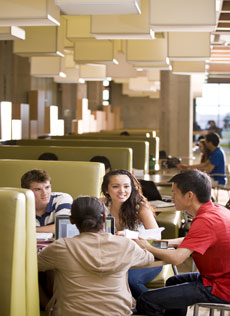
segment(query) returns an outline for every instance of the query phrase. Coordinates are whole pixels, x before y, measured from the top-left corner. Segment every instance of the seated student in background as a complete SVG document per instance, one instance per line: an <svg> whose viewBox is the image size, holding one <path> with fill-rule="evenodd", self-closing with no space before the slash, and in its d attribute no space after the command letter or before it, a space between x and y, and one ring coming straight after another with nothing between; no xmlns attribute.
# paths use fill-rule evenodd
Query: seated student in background
<svg viewBox="0 0 230 316"><path fill-rule="evenodd" d="M137 243L160 259L172 264L177 265L181 264L192 255L194 261L199 271L194 273L179 274L169 278L166 282L166 287L146 292L141 295L137 302L137 313L150 316L161 315L186 316L187 312L187 307L195 304L199 302L208 303L215 303L230 304L230 212L225 207L215 204L210 200L211 194L211 181L209 175L197 170L190 170L176 175L169 181L172 182L173 199L177 210L185 210L194 217L188 233L185 237L169 240L169 247L178 247L174 250L168 250L158 249L143 240L138 240Z"/></svg>
<svg viewBox="0 0 230 316"><path fill-rule="evenodd" d="M112 168L110 162L108 158L104 156L95 156L91 158L90 161L91 162L96 162L103 163L105 166L105 173L109 173L107 172L111 171Z"/></svg>
<svg viewBox="0 0 230 316"><path fill-rule="evenodd" d="M51 179L49 175L43 170L34 169L27 172L21 177L21 187L32 190L34 194L35 198L36 218L36 231L48 233L48 232L55 233L55 226L54 222L57 215L69 215L73 199L69 194L65 193L59 193L51 192Z"/></svg>
<svg viewBox="0 0 230 316"><path fill-rule="evenodd" d="M209 162L209 158L211 154L211 152L207 147L204 136L203 138L199 139L199 140L198 144L201 155L200 163L198 164L189 165L187 164L178 164L177 167L181 169L197 169L201 170L206 168L205 167Z"/></svg>
<svg viewBox="0 0 230 316"><path fill-rule="evenodd" d="M105 203L108 208L108 215L115 217L115 224L118 235L124 235L123 229L138 230L159 228L153 214L153 210L151 206L143 195L141 189L141 187L138 181L131 173L126 170L113 170L106 174L105 174L102 185L102 191L106 199ZM162 271L162 267L151 267L147 268L135 269L129 271L129 279L128 279L131 291L134 298L137 299L139 295L147 290L145 283L149 282Z"/></svg>
<svg viewBox="0 0 230 316"><path fill-rule="evenodd" d="M38 254L38 271L55 270L54 296L50 303L54 302L54 316L103 316L107 315L114 316L128 316L132 314L131 309L132 298L128 287L127 278L127 272L132 267L144 266L152 264L154 260L154 256L140 248L136 243L131 240L104 232L105 212L105 207L103 203L96 198L88 196L79 196L72 204L70 220L72 224L75 224L80 232L80 235L70 238L58 239Z"/></svg>
<svg viewBox="0 0 230 316"><path fill-rule="evenodd" d="M38 160L54 160L54 161L58 160L58 158L56 154L49 152L44 152L46 153L42 153L38 158Z"/></svg>
<svg viewBox="0 0 230 316"><path fill-rule="evenodd" d="M209 151L209 155L208 157L203 163L195 165L177 165L179 168L186 169L196 168L201 170L209 174L210 174L211 178L216 181L220 184L226 184L226 178L224 175L226 172L225 158L225 154L219 145L220 141L220 136L216 133L211 132L206 135L205 134L205 139L204 143L206 147ZM222 173L223 176L221 176Z"/></svg>

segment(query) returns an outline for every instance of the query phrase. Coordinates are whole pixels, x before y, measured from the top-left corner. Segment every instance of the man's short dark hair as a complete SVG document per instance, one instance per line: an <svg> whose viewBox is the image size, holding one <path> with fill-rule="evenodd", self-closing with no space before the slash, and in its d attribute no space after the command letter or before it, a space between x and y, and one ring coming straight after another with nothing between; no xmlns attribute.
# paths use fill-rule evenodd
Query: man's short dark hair
<svg viewBox="0 0 230 316"><path fill-rule="evenodd" d="M213 132L211 132L206 135L205 136L206 141L209 142L210 142L216 147L218 146L220 142L220 138L218 134Z"/></svg>
<svg viewBox="0 0 230 316"><path fill-rule="evenodd" d="M212 189L211 181L210 177L205 173L201 171L197 170L189 170L184 172L183 172L176 175L171 178L170 182L172 182L176 184L178 189L180 190L183 195L190 191L194 193L200 203L204 203L208 202L211 198L211 187Z"/></svg>
<svg viewBox="0 0 230 316"><path fill-rule="evenodd" d="M45 172L47 171L37 169L33 169L25 173L21 178L21 187L24 188L29 189L32 182L36 182L41 183L48 181L52 181L51 180L50 176Z"/></svg>
<svg viewBox="0 0 230 316"><path fill-rule="evenodd" d="M111 166L110 162L108 158L104 156L95 156L91 158L90 161L91 162L96 162L103 163L105 166L105 170L108 169L112 170L110 169L112 169Z"/></svg>

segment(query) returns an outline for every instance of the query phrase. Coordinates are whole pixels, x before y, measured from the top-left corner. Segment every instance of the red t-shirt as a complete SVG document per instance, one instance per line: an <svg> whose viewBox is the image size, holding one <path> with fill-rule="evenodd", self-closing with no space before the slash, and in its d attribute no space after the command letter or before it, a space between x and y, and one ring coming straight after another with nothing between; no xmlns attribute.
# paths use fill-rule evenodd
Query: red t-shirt
<svg viewBox="0 0 230 316"><path fill-rule="evenodd" d="M199 208L197 213L191 224L190 230L178 248L186 248L194 251L192 255L195 263L201 275L204 286L212 286L213 288L211 293L216 296L226 301L230 302L230 211L224 207L214 204L210 201L205 203Z"/></svg>

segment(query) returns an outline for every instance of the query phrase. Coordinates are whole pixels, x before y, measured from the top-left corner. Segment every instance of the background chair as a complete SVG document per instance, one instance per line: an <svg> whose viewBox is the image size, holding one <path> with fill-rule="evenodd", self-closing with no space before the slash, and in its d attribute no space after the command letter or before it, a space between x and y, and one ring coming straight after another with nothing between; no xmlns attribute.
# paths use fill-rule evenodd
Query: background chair
<svg viewBox="0 0 230 316"><path fill-rule="evenodd" d="M214 311L215 309L220 311L220 316L224 316L225 315L225 311L230 311L230 305L226 304L222 304L208 303L197 303L194 307L194 311L193 316L198 316L199 314L199 307L208 308L210 310L209 315L210 316L214 316Z"/></svg>

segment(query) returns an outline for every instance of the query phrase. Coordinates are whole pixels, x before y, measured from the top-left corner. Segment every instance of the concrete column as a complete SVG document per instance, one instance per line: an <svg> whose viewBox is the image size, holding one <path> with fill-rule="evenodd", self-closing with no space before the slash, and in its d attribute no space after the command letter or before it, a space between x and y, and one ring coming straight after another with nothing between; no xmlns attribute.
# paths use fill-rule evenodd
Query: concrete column
<svg viewBox="0 0 230 316"><path fill-rule="evenodd" d="M159 109L160 113L160 146L161 150L165 150L167 155L181 157L185 163L190 162L188 158L192 159L192 134L193 112L190 84L190 75L174 75L168 71L161 71L161 105Z"/></svg>

